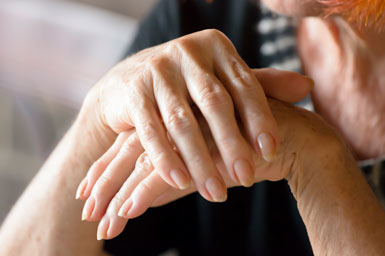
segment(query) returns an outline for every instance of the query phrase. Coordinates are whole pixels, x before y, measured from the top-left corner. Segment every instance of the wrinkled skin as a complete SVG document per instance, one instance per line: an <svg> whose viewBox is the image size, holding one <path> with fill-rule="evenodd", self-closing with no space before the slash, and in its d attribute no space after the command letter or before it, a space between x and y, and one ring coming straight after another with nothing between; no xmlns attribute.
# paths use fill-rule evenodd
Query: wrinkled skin
<svg viewBox="0 0 385 256"><path fill-rule="evenodd" d="M304 18L298 30L298 48L305 73L314 79L316 85L312 93L312 98L317 112L340 131L354 152L357 159L361 160L385 156L385 76L383 72L385 68L385 32L377 28L363 27L359 28L346 22L340 18L335 18L324 20L317 18ZM264 0L265 4L274 11L293 16L314 16L323 15L324 7L315 0Z"/></svg>
<svg viewBox="0 0 385 256"><path fill-rule="evenodd" d="M358 159L377 157L385 154L385 122L383 113L385 113L384 95L384 76L380 73L383 68L383 47L381 43L382 35L377 32L368 30L364 33L353 29L349 24L338 18L325 21L318 18L306 18L301 23L298 30L299 50L305 73L314 78L316 85L312 95L316 111L320 113L327 121L337 127L354 151ZM283 5L281 1L265 0L266 4L278 12L294 15L316 15L322 13L322 9L318 4L314 5L314 1L286 1ZM120 224L119 228L114 227L112 233L106 233L108 226L106 220L115 219L124 200L113 200L99 228L106 239L115 236L124 225ZM285 167L278 170L274 166L267 176L257 176L255 182L262 180L279 180L288 177L290 164L280 162ZM144 175L141 179L156 180L156 173L151 176L153 168L145 153L139 157L138 163L144 163L141 168ZM215 147L209 143L212 156L227 186L237 185L229 181L229 177L224 171L223 165ZM179 191L169 188L173 191L171 195L159 197L156 201L155 205L166 203L196 190L194 186L186 191ZM142 200L143 204L133 211L129 217L136 217L143 213L152 203L155 198L148 198ZM319 123L302 133L307 138L318 133L317 129L325 125ZM159 180L153 184L154 193L162 194L166 186ZM323 144L323 140L318 140L314 145L326 152L328 147L333 151L333 142L326 147L318 146ZM132 184L129 189L124 187L125 197L118 196L118 198L128 198L135 189ZM299 137L294 143L298 150L306 148ZM301 119L288 115L295 122L302 123ZM141 198L141 192L134 193L137 198ZM278 156L278 162L282 161L282 154ZM138 180L134 185L140 187L140 183ZM314 154L307 159L315 159ZM137 173L134 170L132 181ZM283 158L290 162L287 156ZM205 140L210 141L207 135ZM285 147L283 151L288 154ZM286 145L284 140L281 145ZM299 114L303 117L308 115ZM279 126L280 130L285 128ZM327 138L326 142L331 143ZM260 174L265 172L256 172Z"/></svg>
<svg viewBox="0 0 385 256"><path fill-rule="evenodd" d="M328 154L336 155L340 153L343 148L343 144L336 134L334 130L315 114L308 111L285 104L275 100L268 101L280 128L281 144L274 163L269 163L254 154L254 182L259 182L265 180L276 181L284 179L290 180L293 176L306 172L320 164L325 160L329 161ZM118 191L111 200L107 209L100 205L96 205L93 212L100 212L104 213L98 228L98 238L103 239L110 239L120 234L129 219L140 216L150 207L163 205L196 191L196 187L192 186L186 190L178 190L165 183L154 169L145 151L139 157L134 170L126 169L129 178L119 187ZM197 114L198 119L214 161L228 188L238 186L229 176L224 163L213 139L207 124L200 114ZM116 152L119 156L106 163L112 168L120 168L129 156L129 152ZM105 153L108 155L117 148L121 148L120 144L115 146ZM129 211L122 215L122 208L129 204ZM132 133L126 136L127 140L137 135ZM111 183L115 184L120 182L111 177ZM91 220L101 220L100 217ZM294 185L293 191L297 190ZM135 144L140 144L139 140ZM136 147L132 143L131 147Z"/></svg>
<svg viewBox="0 0 385 256"><path fill-rule="evenodd" d="M306 18L298 29L299 49L305 72L315 80L316 85L312 93L312 97L316 111L330 123L338 129L349 144L358 159L366 159L379 157L385 155L385 77L384 73L385 67L385 48L384 44L385 36L378 32L368 30L364 32L356 31L343 20L336 18L325 22L316 18Z"/></svg>

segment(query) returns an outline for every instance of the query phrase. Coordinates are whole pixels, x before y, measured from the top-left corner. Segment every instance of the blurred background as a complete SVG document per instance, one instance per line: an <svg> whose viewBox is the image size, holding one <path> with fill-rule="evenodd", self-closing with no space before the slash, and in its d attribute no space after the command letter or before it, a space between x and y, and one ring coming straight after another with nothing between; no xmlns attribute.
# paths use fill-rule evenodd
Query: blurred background
<svg viewBox="0 0 385 256"><path fill-rule="evenodd" d="M134 36L139 22L149 11L157 0L0 0L0 224L9 210L73 121L80 107L86 93L104 73L123 57Z"/></svg>

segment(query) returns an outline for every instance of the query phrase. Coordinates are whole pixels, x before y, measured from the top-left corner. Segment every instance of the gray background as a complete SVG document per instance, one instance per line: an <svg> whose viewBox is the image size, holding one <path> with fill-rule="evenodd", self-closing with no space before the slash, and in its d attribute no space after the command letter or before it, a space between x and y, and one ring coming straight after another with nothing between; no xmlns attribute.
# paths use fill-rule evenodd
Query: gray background
<svg viewBox="0 0 385 256"><path fill-rule="evenodd" d="M0 166L0 223L5 216L74 119L84 97L89 88L112 66L120 59L129 45L136 30L138 22L150 9L156 0L81 0L77 1L43 0L1 0L0 5Z"/></svg>

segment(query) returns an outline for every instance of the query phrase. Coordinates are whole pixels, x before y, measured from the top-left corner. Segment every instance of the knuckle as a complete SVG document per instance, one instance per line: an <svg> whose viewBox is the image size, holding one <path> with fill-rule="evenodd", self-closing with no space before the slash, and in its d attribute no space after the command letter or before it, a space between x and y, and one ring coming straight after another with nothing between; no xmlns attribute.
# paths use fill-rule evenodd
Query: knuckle
<svg viewBox="0 0 385 256"><path fill-rule="evenodd" d="M121 154L126 154L130 152L131 148L132 148L138 145L139 142L136 133L135 133L126 140L122 145L120 151Z"/></svg>
<svg viewBox="0 0 385 256"><path fill-rule="evenodd" d="M147 154L142 154L137 160L135 168L138 169L144 170L148 170L152 168L152 165L150 160Z"/></svg>
<svg viewBox="0 0 385 256"><path fill-rule="evenodd" d="M203 31L206 35L212 38L216 38L220 39L227 38L227 37L224 33L217 29L207 29Z"/></svg>
<svg viewBox="0 0 385 256"><path fill-rule="evenodd" d="M135 104L132 104L135 116L134 114L134 116L138 121L139 122L147 116L146 114L148 110L149 110L154 107L148 97L142 94L137 94L136 96L137 98L131 102Z"/></svg>
<svg viewBox="0 0 385 256"><path fill-rule="evenodd" d="M212 109L212 108L216 109L216 108L225 106L231 104L231 99L227 92L224 89L219 86L207 85L209 86L204 86L202 90L199 92L198 99L198 104L203 108Z"/></svg>
<svg viewBox="0 0 385 256"><path fill-rule="evenodd" d="M204 32L208 38L220 43L220 45L224 46L225 48L226 49L232 52L236 49L231 41L224 33L217 29L206 29L208 30L204 30Z"/></svg>
<svg viewBox="0 0 385 256"><path fill-rule="evenodd" d="M163 55L155 57L152 58L148 61L149 69L155 72L159 73L165 70L169 65L170 61L168 57Z"/></svg>
<svg viewBox="0 0 385 256"><path fill-rule="evenodd" d="M256 78L251 74L245 71L240 74L236 76L231 79L231 82L235 87L236 88L243 91L247 93L251 93L255 94L256 93L258 84Z"/></svg>
<svg viewBox="0 0 385 256"><path fill-rule="evenodd" d="M156 126L154 122L150 121L144 122L146 123L141 124L140 129L139 129L141 134L141 138L145 141L151 141L155 138L157 134L157 130L159 130L159 127Z"/></svg>
<svg viewBox="0 0 385 256"><path fill-rule="evenodd" d="M119 153L125 155L128 153L129 153L129 151L132 145L129 141L125 141L122 145L120 149Z"/></svg>
<svg viewBox="0 0 385 256"><path fill-rule="evenodd" d="M176 39L174 40L169 42L165 48L164 52L172 56L177 53L179 53L180 49L183 48L184 44L184 40L180 39Z"/></svg>
<svg viewBox="0 0 385 256"><path fill-rule="evenodd" d="M175 132L179 133L188 129L192 126L192 122L190 118L189 117L188 112L185 108L178 106L179 107L174 107L169 110L165 121L167 128L170 132Z"/></svg>

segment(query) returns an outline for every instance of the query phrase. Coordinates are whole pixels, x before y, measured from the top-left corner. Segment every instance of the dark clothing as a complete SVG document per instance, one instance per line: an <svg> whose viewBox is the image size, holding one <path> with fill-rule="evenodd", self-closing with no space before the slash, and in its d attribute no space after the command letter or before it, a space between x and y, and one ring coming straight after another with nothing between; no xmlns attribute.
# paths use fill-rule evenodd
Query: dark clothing
<svg viewBox="0 0 385 256"><path fill-rule="evenodd" d="M216 204L205 201L197 193L162 207L149 209L143 216L129 221L123 233L116 238L105 243L105 250L114 255L157 255L174 247L180 255L313 255L306 231L297 209L296 203L285 180L280 182L262 182L249 189L239 187L230 189L227 203ZM219 0L209 4L202 0L164 0L159 2L155 8L140 26L138 34L129 52L131 54L143 49L162 43L193 32L209 28L216 28L225 33L232 41L241 55L250 67L256 68L266 66L274 61L274 55L269 58L261 58L259 52L261 37L256 33L255 26L261 16L260 10L248 0Z"/></svg>

